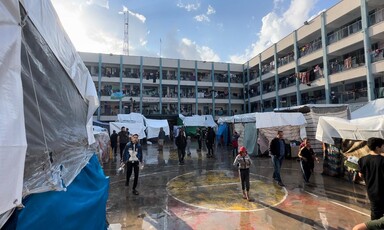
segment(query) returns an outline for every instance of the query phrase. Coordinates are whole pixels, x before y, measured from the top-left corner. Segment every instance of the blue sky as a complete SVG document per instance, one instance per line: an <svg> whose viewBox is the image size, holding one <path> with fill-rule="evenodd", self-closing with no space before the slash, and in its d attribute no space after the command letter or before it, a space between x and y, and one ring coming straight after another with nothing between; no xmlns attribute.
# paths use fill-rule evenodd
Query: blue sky
<svg viewBox="0 0 384 230"><path fill-rule="evenodd" d="M209 61L243 63L304 24L302 23L319 14L322 10L327 9L337 3L340 0L240 0L234 1L212 0L124 0L51 0L64 27L78 51L120 54L123 52L124 22L124 16L118 13L125 10L129 15L129 55L160 57L160 50L162 57Z"/></svg>

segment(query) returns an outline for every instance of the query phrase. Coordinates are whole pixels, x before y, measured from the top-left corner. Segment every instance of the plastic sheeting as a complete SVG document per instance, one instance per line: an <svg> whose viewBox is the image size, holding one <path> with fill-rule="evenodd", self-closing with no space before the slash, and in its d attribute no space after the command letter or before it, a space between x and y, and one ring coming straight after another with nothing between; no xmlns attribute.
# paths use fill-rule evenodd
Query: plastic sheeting
<svg viewBox="0 0 384 230"><path fill-rule="evenodd" d="M306 124L307 123L303 114L299 113L280 113L268 112L266 113L257 113L255 114L256 120L256 127L257 129L262 128L267 128L283 126L302 126Z"/></svg>
<svg viewBox="0 0 384 230"><path fill-rule="evenodd" d="M1 1L0 4L0 94L0 182L0 215L14 207L21 204L24 166L25 157L27 145L24 122L23 93L22 82L20 76L21 63L20 62L21 38L21 27L18 25L20 18L19 2L15 1ZM0 228L2 224L0 221Z"/></svg>
<svg viewBox="0 0 384 230"><path fill-rule="evenodd" d="M12 219L17 221L16 225L18 230L32 229L106 229L106 204L108 197L109 183L109 179L105 177L96 156L93 156L88 163L77 176L65 192L49 192L30 195L23 202L26 207L16 212L17 218Z"/></svg>
<svg viewBox="0 0 384 230"><path fill-rule="evenodd" d="M373 116L384 115L384 100L382 97L381 99L377 99L373 101L372 101L360 108L351 113L351 118L354 119L362 118L367 117Z"/></svg>
<svg viewBox="0 0 384 230"><path fill-rule="evenodd" d="M147 136L148 139L155 138L157 138L161 127L162 128L164 129L165 135L170 135L170 130L169 125L167 120L160 120L150 119L146 119L145 122L146 122Z"/></svg>
<svg viewBox="0 0 384 230"><path fill-rule="evenodd" d="M222 124L218 126L218 129L216 133L216 143L219 143L221 138L221 136L223 136L224 144L226 147L228 143L229 132L228 127L228 125L226 124Z"/></svg>
<svg viewBox="0 0 384 230"><path fill-rule="evenodd" d="M215 123L213 118L212 115L196 115L189 117L179 116L183 121L184 126L193 126L200 127L198 126L205 127L217 127L217 124Z"/></svg>
<svg viewBox="0 0 384 230"><path fill-rule="evenodd" d="M371 137L384 138L384 115L350 120L333 117L326 117L324 116L319 118L316 135L317 140L331 144L335 144L333 138L338 138L354 140L366 140Z"/></svg>
<svg viewBox="0 0 384 230"><path fill-rule="evenodd" d="M94 141L94 138L92 130L92 117L99 105L99 101L94 82L91 77L88 70L76 50L68 36L64 30L53 6L50 1L37 0L39 1L22 1L23 5L28 13L28 16L31 20L46 44L45 48L49 48L51 54L50 58L56 58L60 64L60 70L66 72L68 77L70 78L82 97L87 103L87 107L88 107L86 115L87 121L86 125L88 141L91 145Z"/></svg>
<svg viewBox="0 0 384 230"><path fill-rule="evenodd" d="M95 142L92 145L92 147L96 149L96 152L101 163L108 163L110 159L110 154L111 148L109 144L110 142L110 138L108 133L104 131L94 131Z"/></svg>
<svg viewBox="0 0 384 230"><path fill-rule="evenodd" d="M128 128L130 130L128 130L130 134L137 134L139 135L139 139L143 139L147 137L146 136L145 130L146 128L143 123L134 123L110 122L110 130L112 133L114 129L118 134L120 132L122 127Z"/></svg>
<svg viewBox="0 0 384 230"><path fill-rule="evenodd" d="M131 113L129 114L118 114L117 116L118 118L118 122L123 123L137 123L144 124L145 118L142 114L138 113Z"/></svg>
<svg viewBox="0 0 384 230"><path fill-rule="evenodd" d="M23 195L54 190L60 190L69 185L89 160L95 150L89 148L88 141L87 123L88 105L79 92L52 52L48 45L33 25L31 21L27 19L23 31L24 36L21 54L22 69L21 76L23 85L24 101L24 112L27 141L28 145L25 166ZM38 114L41 113L41 120Z"/></svg>

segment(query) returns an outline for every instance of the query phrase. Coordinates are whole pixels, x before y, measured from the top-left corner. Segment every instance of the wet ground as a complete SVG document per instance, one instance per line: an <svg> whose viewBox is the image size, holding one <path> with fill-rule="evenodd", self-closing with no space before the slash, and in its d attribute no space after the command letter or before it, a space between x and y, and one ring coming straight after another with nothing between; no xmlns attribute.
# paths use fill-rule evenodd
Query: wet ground
<svg viewBox="0 0 384 230"><path fill-rule="evenodd" d="M196 143L193 143L191 157L186 156L185 165L179 167L176 148L171 144L164 147L164 151L158 152L156 144L144 146L144 156L145 166L140 172L138 188L140 195L132 195L132 187L125 187L125 174L117 175L116 171L118 164L111 162L103 165L105 174L110 177L110 191L107 206L107 219L115 229L268 229L352 229L355 224L369 220L369 205L364 186L351 183L346 180L322 175L322 164L316 164L314 174L310 179L311 183L305 185L300 170L299 162L294 159L284 161L281 173L283 181L286 187L282 188L272 181L272 174L273 170L270 158L252 158L254 164L251 167L251 188L250 192L251 202L243 199L237 170L232 165L233 159L230 148L217 147L215 159L206 158L204 149L200 155L196 150ZM133 174L129 185L133 185Z"/></svg>

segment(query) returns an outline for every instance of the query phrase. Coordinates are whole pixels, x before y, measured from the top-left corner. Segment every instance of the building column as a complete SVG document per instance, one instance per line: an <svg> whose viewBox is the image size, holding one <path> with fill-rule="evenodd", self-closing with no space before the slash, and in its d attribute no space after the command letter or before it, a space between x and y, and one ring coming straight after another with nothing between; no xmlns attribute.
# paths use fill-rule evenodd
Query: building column
<svg viewBox="0 0 384 230"><path fill-rule="evenodd" d="M100 120L101 112L101 80L102 74L101 76L102 68L102 55L100 52L99 56L98 65L98 97L100 105L99 105L97 113L97 120Z"/></svg>
<svg viewBox="0 0 384 230"><path fill-rule="evenodd" d="M248 90L247 95L248 101L247 106L248 104L248 113L252 112L251 111L250 95L250 73L249 64L249 60L247 63L247 84L248 82L247 88L247 92Z"/></svg>
<svg viewBox="0 0 384 230"><path fill-rule="evenodd" d="M142 115L143 111L143 56L141 56L140 59L140 106L139 110L140 108L140 112Z"/></svg>
<svg viewBox="0 0 384 230"><path fill-rule="evenodd" d="M178 100L178 114L182 113L181 112L181 105L180 101L181 99L180 95L181 97L180 92L180 59L178 59L177 77L178 81L178 94L177 92Z"/></svg>
<svg viewBox="0 0 384 230"><path fill-rule="evenodd" d="M375 99L374 90L375 86L374 79L372 72L371 61L370 51L371 47L371 43L369 35L368 12L367 14L367 0L361 0L361 9L362 27L362 31L364 35L364 46L366 73L367 85L367 89L368 101L371 101Z"/></svg>
<svg viewBox="0 0 384 230"><path fill-rule="evenodd" d="M279 91L279 81L278 70L277 53L277 43L275 43L274 46L274 56L275 72L275 92L276 108L278 109L280 108L280 104Z"/></svg>
<svg viewBox="0 0 384 230"><path fill-rule="evenodd" d="M245 70L244 64L242 65L242 69L243 79L242 77L244 87L242 93L243 91L243 102L244 100L243 107L243 111L245 114L245 106L246 100L245 87L246 81L245 77L246 79Z"/></svg>
<svg viewBox="0 0 384 230"><path fill-rule="evenodd" d="M159 72L160 70L159 77L160 77L159 82L160 82L159 85L160 89L159 87L159 113L162 114L162 96L163 98L162 85L163 74L162 67L162 59L160 56L159 63Z"/></svg>
<svg viewBox="0 0 384 230"><path fill-rule="evenodd" d="M123 67L123 55L120 55L120 70L119 74L120 80L119 85L120 93L124 92L122 90L123 86L122 82L123 70L122 71ZM122 97L120 97L119 100L119 113L124 115L125 111L123 113L122 101Z"/></svg>
<svg viewBox="0 0 384 230"><path fill-rule="evenodd" d="M216 96L215 85L214 66L214 62L212 62L211 74L212 86L212 115L214 119L215 117L215 94Z"/></svg>
<svg viewBox="0 0 384 230"><path fill-rule="evenodd" d="M260 92L260 112L263 112L264 111L263 98L263 90L262 73L262 60L261 62L262 58L261 53L259 55L259 82L260 86L259 84Z"/></svg>
<svg viewBox="0 0 384 230"><path fill-rule="evenodd" d="M227 76L228 86L228 99L229 103L227 109L228 107L227 116L231 116L232 115L231 110L232 112L231 101L232 94L231 91L231 78L230 63L228 63L227 66L228 71L227 72L228 78Z"/></svg>
<svg viewBox="0 0 384 230"><path fill-rule="evenodd" d="M198 64L196 59L195 62L195 115L198 115Z"/></svg>
<svg viewBox="0 0 384 230"><path fill-rule="evenodd" d="M297 76L297 75L299 72L298 62L299 58L299 49L297 41L297 30L295 30L294 33L294 57L295 63L296 85L296 103L297 105L301 105L302 104L300 88L300 81Z"/></svg>
<svg viewBox="0 0 384 230"><path fill-rule="evenodd" d="M330 88L329 79L328 62L329 64L328 57L327 40L326 23L325 12L322 12L321 15L321 32L322 40L323 60L323 66L324 64L323 73L325 81L325 94L326 104L330 104L331 103L330 98Z"/></svg>

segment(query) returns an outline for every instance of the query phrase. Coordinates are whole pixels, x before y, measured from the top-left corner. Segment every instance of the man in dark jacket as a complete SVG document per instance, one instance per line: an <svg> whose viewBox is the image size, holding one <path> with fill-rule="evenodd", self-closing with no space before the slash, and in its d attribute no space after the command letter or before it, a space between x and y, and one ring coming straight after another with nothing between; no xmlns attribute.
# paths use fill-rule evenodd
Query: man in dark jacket
<svg viewBox="0 0 384 230"><path fill-rule="evenodd" d="M132 137L131 142L130 142L125 146L124 151L123 161L126 163L127 169L126 179L125 186L129 186L129 182L132 172L132 168L134 171L134 181L132 189L133 194L138 195L139 195L139 193L136 189L138 181L139 173L139 163L142 163L142 157L143 157L141 145L138 142L138 134L134 134Z"/></svg>
<svg viewBox="0 0 384 230"><path fill-rule="evenodd" d="M118 133L118 140L120 151L120 160L122 163L123 159L123 152L126 145L129 141L129 133L124 126L120 129L122 130Z"/></svg>
<svg viewBox="0 0 384 230"><path fill-rule="evenodd" d="M283 131L278 131L277 136L271 141L270 146L270 152L274 168L273 177L274 180L277 181L280 186L285 186L282 181L281 179L280 172L282 164L285 154L285 143L283 137Z"/></svg>
<svg viewBox="0 0 384 230"><path fill-rule="evenodd" d="M187 142L187 138L185 133L184 128L180 128L178 136L176 138L175 143L178 149L179 165L184 165L185 150L186 148Z"/></svg>
<svg viewBox="0 0 384 230"><path fill-rule="evenodd" d="M115 130L113 130L113 132L110 137L111 147L114 154L114 159L116 159L117 153L116 154L117 150L117 140L118 136Z"/></svg>
<svg viewBox="0 0 384 230"><path fill-rule="evenodd" d="M214 152L213 148L215 140L216 135L214 131L211 127L208 127L208 129L206 139L206 144L208 151L207 157L210 158L214 156Z"/></svg>

